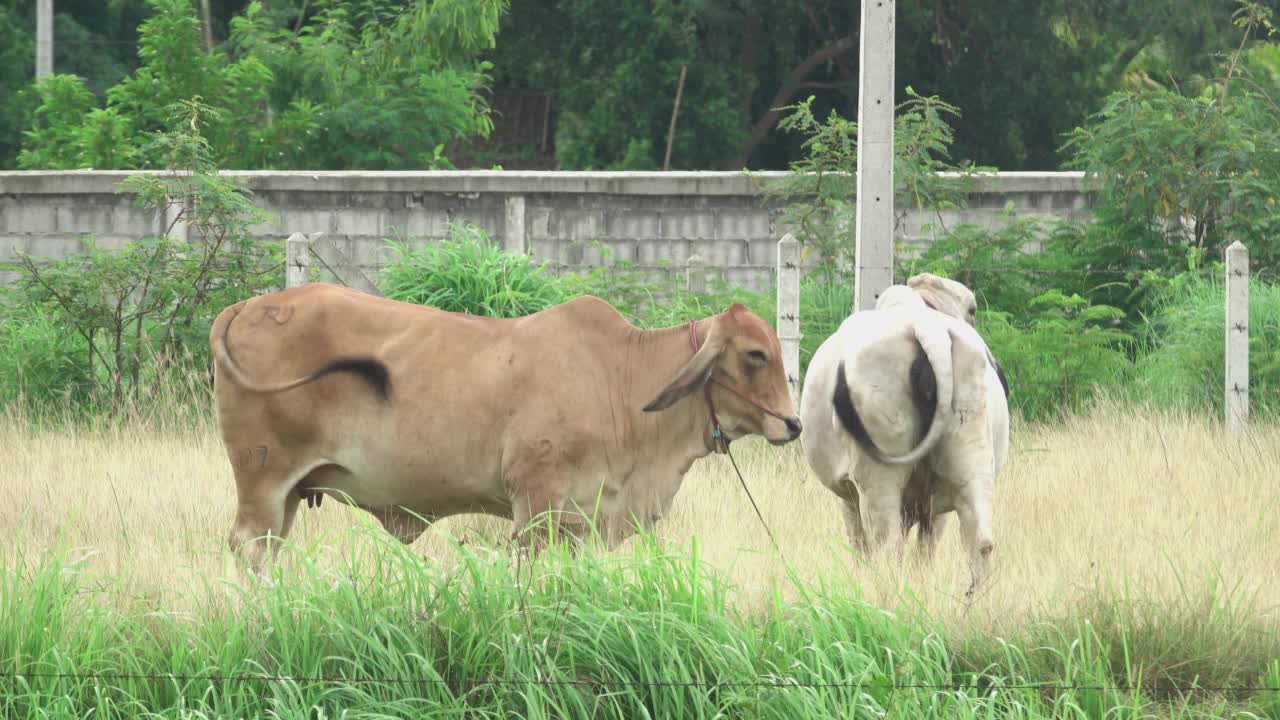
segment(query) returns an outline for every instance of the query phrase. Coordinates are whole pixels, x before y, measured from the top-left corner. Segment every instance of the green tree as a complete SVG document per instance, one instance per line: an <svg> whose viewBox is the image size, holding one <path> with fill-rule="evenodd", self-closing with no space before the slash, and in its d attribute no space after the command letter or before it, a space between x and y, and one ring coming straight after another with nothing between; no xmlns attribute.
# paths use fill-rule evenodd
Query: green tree
<svg viewBox="0 0 1280 720"><path fill-rule="evenodd" d="M143 0L59 0L55 3L54 26L54 67L56 71L80 77L91 92L99 96L126 75L137 63L135 55L138 23L147 15ZM30 127L31 114L38 102L37 96L30 91L34 76L35 0L0 0L0 168L13 168L22 143L22 131Z"/></svg>
<svg viewBox="0 0 1280 720"><path fill-rule="evenodd" d="M164 109L181 100L200 98L216 110L205 130L218 165L230 168L418 168L448 165L442 150L451 141L490 130L487 109L478 95L488 66L474 57L491 44L507 0L420 0L409 5L367 2L357 4L317 0L316 10L295 32L255 1L231 21L227 45L205 50L204 24L188 0L145 0L155 13L141 24L138 52L142 65L106 92L106 104L101 108L82 80L65 76L48 78L35 88L41 100L18 163L25 168L152 167L154 162L139 146L142 138L166 128Z"/></svg>
<svg viewBox="0 0 1280 720"><path fill-rule="evenodd" d="M21 131L27 127L33 103L30 97L19 93L33 75L34 38L12 9L0 5L0 101L0 168L11 168L21 143Z"/></svg>
<svg viewBox="0 0 1280 720"><path fill-rule="evenodd" d="M1208 261L1221 259L1224 248L1237 239L1249 246L1251 261L1257 272L1273 273L1280 255L1280 107L1265 87L1274 77L1253 78L1245 50L1251 38L1276 36L1270 8L1261 3L1242 1L1234 17L1240 28L1238 51L1221 60L1216 75L1170 88L1158 86L1114 93L1088 123L1074 131L1064 148L1072 153L1071 164L1084 170L1098 183L1100 200L1095 221L1080 243L1080 255L1089 258L1089 270L1098 273L1099 292L1108 302L1128 308L1134 322L1149 291L1162 285L1174 272L1203 269ZM1254 49L1255 66L1263 69L1278 45L1266 42ZM1104 283L1103 275L1126 274L1125 284Z"/></svg>
<svg viewBox="0 0 1280 720"><path fill-rule="evenodd" d="M495 65L496 81L506 85L553 89L559 110L556 132L557 156L564 167L641 169L661 167L681 66L688 67L672 150L673 168L740 167L777 121L776 107L788 103L796 93L820 83L844 88L846 102L855 97L855 67L848 63L853 47L851 4L834 2L709 0L695 3L631 0L603 3L588 0L516 1L503 23L496 50L489 54ZM820 113L832 107L826 96L817 103ZM806 9L817 11L812 23L803 19Z"/></svg>
<svg viewBox="0 0 1280 720"><path fill-rule="evenodd" d="M120 249L99 249L91 236L84 240L85 250L59 260L39 262L24 252L10 267L20 272L12 300L28 307L27 313L51 318L82 341L61 349L85 353L67 363L38 358L44 366L73 366L84 384L69 390L70 397L117 412L140 401L152 400L173 372L186 370L202 377L207 366L207 336L212 319L225 307L279 283L282 271L283 247L254 238L248 228L269 219L235 180L219 173L204 128L224 121L216 110L197 101L180 101L169 108L171 131L152 133L147 139L146 154L160 159L168 173L130 175L125 184L140 205L173 218L163 234L131 241ZM186 225L186 238L168 234L179 221Z"/></svg>
<svg viewBox="0 0 1280 720"><path fill-rule="evenodd" d="M496 85L551 90L557 102L556 139L558 162L569 169L660 166L681 66L689 66L671 159L675 168L783 168L804 154L797 137L778 131L779 109L809 94L818 117L834 109L850 119L857 116L859 4L832 0L703 0L691 3L660 1L515 0L493 53ZM1098 109L1107 93L1142 79L1211 71L1213 54L1230 49L1234 40L1228 3L1197 0L1069 0L1052 4L1034 0L902 0L898 1L895 72L899 102L910 85L924 95L945 97L964 111L955 126L955 156L1008 169L1053 169L1059 166L1061 137Z"/></svg>
<svg viewBox="0 0 1280 720"><path fill-rule="evenodd" d="M242 16L232 21L231 44L248 57L260 58L276 80L272 88L271 106L290 114L304 133L290 137L300 152L288 163L288 167L404 169L449 166L442 154L446 144L462 138L487 135L492 125L479 92L487 82L488 63L474 59L482 51L491 47L508 0L420 0L409 5L371 0L359 3L317 1L318 11L297 31L276 25L254 1ZM263 167L278 167L276 159L265 157Z"/></svg>

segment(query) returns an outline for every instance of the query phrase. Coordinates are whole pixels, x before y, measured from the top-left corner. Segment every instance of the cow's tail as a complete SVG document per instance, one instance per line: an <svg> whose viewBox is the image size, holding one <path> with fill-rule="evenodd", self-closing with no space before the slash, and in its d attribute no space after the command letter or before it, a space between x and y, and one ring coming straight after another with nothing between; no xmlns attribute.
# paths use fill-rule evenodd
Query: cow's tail
<svg viewBox="0 0 1280 720"><path fill-rule="evenodd" d="M270 384L257 383L249 379L231 356L227 343L229 329L233 321L244 309L245 301L227 308L215 318L211 331L211 349L215 357L216 381L223 373L237 385L254 392L268 394L290 390L336 372L352 372L366 380L385 401L390 398L390 382L389 371L384 363L374 357L348 357L338 358L305 376L293 380Z"/></svg>
<svg viewBox="0 0 1280 720"><path fill-rule="evenodd" d="M914 326L914 334L921 351L913 360L909 375L912 400L926 429L924 437L918 445L906 454L898 456L886 454L876 446L856 410L847 380L843 361L838 366L833 401L835 412L841 424L865 453L881 463L898 465L916 463L926 455L938 444L950 423L954 381L952 354L952 339L949 331L944 325L928 322L916 322Z"/></svg>

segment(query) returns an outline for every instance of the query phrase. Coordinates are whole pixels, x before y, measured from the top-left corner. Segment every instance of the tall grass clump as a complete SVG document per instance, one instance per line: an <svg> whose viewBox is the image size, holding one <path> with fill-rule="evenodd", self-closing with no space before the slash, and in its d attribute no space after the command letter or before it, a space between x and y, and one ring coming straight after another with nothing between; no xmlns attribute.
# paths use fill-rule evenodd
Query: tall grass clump
<svg viewBox="0 0 1280 720"><path fill-rule="evenodd" d="M720 313L737 301L774 323L774 295L733 287L720 280L711 281L706 292L688 292L676 281L638 268L630 261L614 261L580 272L556 272L545 262L537 264L527 255L504 252L480 227L452 226L450 239L414 248L392 241L395 256L384 272L379 286L387 297L446 310L493 317L517 317L537 312L579 296L591 295L607 301L636 326L647 329L670 326ZM597 245L603 259L609 257L608 248Z"/></svg>
<svg viewBox="0 0 1280 720"><path fill-rule="evenodd" d="M87 345L81 336L68 333L54 311L35 305L15 301L11 303L0 302L0 355L0 406L19 405L35 408L46 408L54 404L75 404L82 399L80 393L91 384L88 369L82 361L88 351Z"/></svg>
<svg viewBox="0 0 1280 720"><path fill-rule="evenodd" d="M1142 669L1131 665L1118 677L1112 660L1124 650L1113 646L1110 632L1074 627L1055 640L1059 662L1032 664L1017 643L1002 642L1000 655L976 669L957 654L942 627L923 615L876 609L849 589L830 585L807 586L796 603L776 600L764 610L746 613L734 609L735 588L698 558L696 543L688 553L671 553L647 536L626 556L598 556L592 550L575 558L556 546L532 563L512 562L505 553L458 547L458 563L442 568L374 531L373 539L346 548L345 560L323 570L316 551L287 550L271 585L206 587L206 601L190 614L169 613L157 599L123 601L86 579L82 565L63 554L32 558L0 556L0 714L6 717L263 717L436 716L598 718L679 717L827 718L834 717L1140 717L1162 708L1143 687Z"/></svg>
<svg viewBox="0 0 1280 720"><path fill-rule="evenodd" d="M570 297L570 290L564 281L548 271L545 264L536 265L528 255L507 253L488 239L482 229L472 225L452 225L449 238L434 243L412 248L402 243L390 241L395 255L384 271L380 283L383 294L392 299L435 307L443 310L492 317L512 318L534 313L565 301Z"/></svg>
<svg viewBox="0 0 1280 720"><path fill-rule="evenodd" d="M1209 277L1188 275L1169 285L1159 296L1140 333L1142 351L1137 361L1138 382L1133 389L1133 394L1157 407L1221 413L1224 399L1225 290L1223 280L1216 274ZM1280 288L1251 278L1249 285L1249 389L1251 412L1274 417L1280 409Z"/></svg>
<svg viewBox="0 0 1280 720"><path fill-rule="evenodd" d="M802 377L813 355L822 342L835 332L852 311L854 298L854 285L851 277L846 283L826 273L815 272L802 275L800 290L800 316L801 336L800 361Z"/></svg>

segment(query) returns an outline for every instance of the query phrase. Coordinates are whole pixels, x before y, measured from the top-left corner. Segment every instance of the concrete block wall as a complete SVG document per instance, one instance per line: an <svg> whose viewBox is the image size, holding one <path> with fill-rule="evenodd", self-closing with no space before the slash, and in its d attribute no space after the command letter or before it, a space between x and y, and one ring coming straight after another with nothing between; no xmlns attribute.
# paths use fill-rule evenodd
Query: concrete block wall
<svg viewBox="0 0 1280 720"><path fill-rule="evenodd" d="M691 254L701 255L710 277L758 290L767 289L773 282L777 240L790 229L781 226L781 207L756 197L757 182L779 178L783 173L695 172L600 172L476 171L382 172L241 171L225 173L242 180L272 219L253 228L255 236L281 241L294 232L328 234L373 279L393 254L385 240L428 242L448 236L450 223L475 224L507 250L526 252L560 270L584 269L622 260L659 273L679 274ZM18 249L40 257L62 257L79 249L79 237L92 233L107 248L162 230L168 223L161 213L140 210L118 185L131 173L120 171L0 171L0 263L12 259ZM929 245L929 222L988 224L1005 222L1005 205L1011 203L1013 216L1035 215L1087 219L1089 199L1081 173L1012 173L976 178L965 209L933 214L907 209L896 239L918 249ZM0 285L13 279L0 271Z"/></svg>

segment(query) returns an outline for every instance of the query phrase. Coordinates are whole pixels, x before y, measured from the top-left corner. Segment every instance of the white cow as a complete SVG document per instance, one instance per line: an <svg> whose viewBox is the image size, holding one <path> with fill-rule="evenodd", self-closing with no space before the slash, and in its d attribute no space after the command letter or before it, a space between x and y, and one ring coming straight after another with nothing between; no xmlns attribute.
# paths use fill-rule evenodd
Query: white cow
<svg viewBox="0 0 1280 720"><path fill-rule="evenodd" d="M963 539L971 557L975 587L986 572L994 542L990 520L993 485L1007 458L1008 434L1007 384L986 345L973 326L976 304L970 291L961 284L929 275L912 277L906 286L893 286L882 295L876 309L852 314L819 348L810 362L801 396L800 416L807 429L801 441L808 461L821 482L843 500L842 512L851 542L865 552L870 550L863 512L876 545L898 554L903 536L916 521L921 523L920 541L931 555L942 526L939 515L955 510L961 519Z"/></svg>

